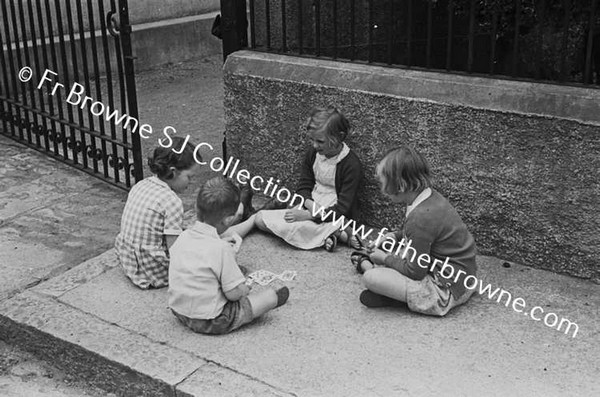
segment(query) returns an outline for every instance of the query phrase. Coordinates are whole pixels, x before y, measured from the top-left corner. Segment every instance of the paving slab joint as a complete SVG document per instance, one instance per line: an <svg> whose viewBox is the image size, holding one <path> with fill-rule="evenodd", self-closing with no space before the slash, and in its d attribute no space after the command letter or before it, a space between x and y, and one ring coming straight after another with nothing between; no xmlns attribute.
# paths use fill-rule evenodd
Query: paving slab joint
<svg viewBox="0 0 600 397"><path fill-rule="evenodd" d="M245 377L245 378L263 385L269 388L271 388L286 395L290 396L299 397L295 393L284 390L274 385L272 385L260 379L247 374L243 373L212 360L206 358L202 358L207 362L216 366L223 370ZM197 371L202 369L201 366Z"/></svg>
<svg viewBox="0 0 600 397"><path fill-rule="evenodd" d="M206 364L200 367L176 385L176 397L191 397L211 395L217 396L242 395L246 395L270 397L298 397L296 393L283 390L283 388L275 386L255 377L241 372L211 360L207 360Z"/></svg>

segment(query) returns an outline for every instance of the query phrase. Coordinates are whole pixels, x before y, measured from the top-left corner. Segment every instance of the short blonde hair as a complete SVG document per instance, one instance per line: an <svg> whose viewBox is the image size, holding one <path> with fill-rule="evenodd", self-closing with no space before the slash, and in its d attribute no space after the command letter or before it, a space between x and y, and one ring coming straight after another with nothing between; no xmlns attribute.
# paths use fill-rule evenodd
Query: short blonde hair
<svg viewBox="0 0 600 397"><path fill-rule="evenodd" d="M382 190L384 194L391 195L412 191L417 192L432 186L429 164L424 157L413 148L409 146L402 146L389 150L377 166L376 173L382 184Z"/></svg>
<svg viewBox="0 0 600 397"><path fill-rule="evenodd" d="M322 131L332 145L334 146L344 141L348 136L350 129L350 124L346 117L333 106L330 106L326 108L314 108L311 112L309 117L305 124L306 131Z"/></svg>

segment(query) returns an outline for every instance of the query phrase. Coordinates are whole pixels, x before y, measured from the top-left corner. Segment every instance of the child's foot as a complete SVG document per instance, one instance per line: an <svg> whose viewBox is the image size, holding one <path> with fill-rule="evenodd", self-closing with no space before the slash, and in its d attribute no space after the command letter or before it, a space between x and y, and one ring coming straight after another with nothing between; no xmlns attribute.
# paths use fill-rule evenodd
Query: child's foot
<svg viewBox="0 0 600 397"><path fill-rule="evenodd" d="M336 231L328 237L325 241L324 246L325 250L329 252L333 252L335 249L337 245L338 237L339 232Z"/></svg>
<svg viewBox="0 0 600 397"><path fill-rule="evenodd" d="M394 300L385 296L377 294L369 290L364 290L360 295L360 302L364 305L371 308L383 307L392 306L394 302Z"/></svg>
<svg viewBox="0 0 600 397"><path fill-rule="evenodd" d="M351 254L351 261L354 266L359 274L364 274L364 272L375 267L371 261L369 255L360 251L356 251Z"/></svg>
<svg viewBox="0 0 600 397"><path fill-rule="evenodd" d="M286 303L289 297L289 290L287 286L283 286L285 287L280 288L275 291L277 296L277 303L276 307L280 307Z"/></svg>
<svg viewBox="0 0 600 397"><path fill-rule="evenodd" d="M344 230L339 233L339 240L345 243L351 248L357 250L363 249L364 247L361 240L355 235L354 234L350 234Z"/></svg>

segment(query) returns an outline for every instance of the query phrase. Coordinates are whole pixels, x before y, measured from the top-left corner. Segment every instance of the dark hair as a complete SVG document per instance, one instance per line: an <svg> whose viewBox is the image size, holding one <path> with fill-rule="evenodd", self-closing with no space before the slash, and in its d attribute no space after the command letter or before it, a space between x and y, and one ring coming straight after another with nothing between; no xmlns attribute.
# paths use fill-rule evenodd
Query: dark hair
<svg viewBox="0 0 600 397"><path fill-rule="evenodd" d="M191 144L187 144L187 139L179 137L174 137L172 140L172 145L168 147L159 146L154 150L152 155L148 157L148 164L152 173L157 175L161 179L169 180L173 178L172 167L178 170L184 170L189 169L195 164L194 153L194 146ZM183 144L185 146L182 151Z"/></svg>
<svg viewBox="0 0 600 397"><path fill-rule="evenodd" d="M218 221L227 216L235 214L240 204L240 189L230 180L221 176L212 178L204 183L199 190L196 202L197 216L200 221Z"/></svg>
<svg viewBox="0 0 600 397"><path fill-rule="evenodd" d="M316 131L323 131L324 134L329 140L332 145L336 145L344 141L348 136L350 128L350 124L346 117L333 106L329 106L326 108L314 108L311 112L309 117L305 125L307 131L315 130Z"/></svg>
<svg viewBox="0 0 600 397"><path fill-rule="evenodd" d="M428 187L432 187L430 168L426 159L418 152L413 148L409 146L401 146L388 151L384 157L376 167L376 173L380 180L382 185L382 190L384 194L393 195L409 191L418 192Z"/></svg>

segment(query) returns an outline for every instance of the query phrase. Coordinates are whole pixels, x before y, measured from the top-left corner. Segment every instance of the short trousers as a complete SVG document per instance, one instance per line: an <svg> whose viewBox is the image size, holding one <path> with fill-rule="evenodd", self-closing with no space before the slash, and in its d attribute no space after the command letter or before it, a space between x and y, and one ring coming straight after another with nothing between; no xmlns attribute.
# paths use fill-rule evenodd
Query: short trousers
<svg viewBox="0 0 600 397"><path fill-rule="evenodd" d="M453 308L467 302L474 291L467 289L460 298L455 298L448 288L438 279L439 275L433 276L429 274L421 280L410 280L407 287L407 302L408 308L412 311L435 316L444 316Z"/></svg>
<svg viewBox="0 0 600 397"><path fill-rule="evenodd" d="M187 317L178 313L173 310L172 311L181 323L195 332L206 334L227 334L237 329L253 320L253 314L251 304L247 297L243 297L237 301L228 301L225 305L220 315L213 319L196 319Z"/></svg>

